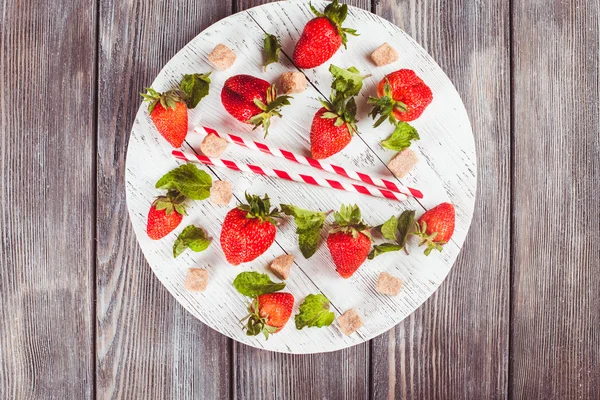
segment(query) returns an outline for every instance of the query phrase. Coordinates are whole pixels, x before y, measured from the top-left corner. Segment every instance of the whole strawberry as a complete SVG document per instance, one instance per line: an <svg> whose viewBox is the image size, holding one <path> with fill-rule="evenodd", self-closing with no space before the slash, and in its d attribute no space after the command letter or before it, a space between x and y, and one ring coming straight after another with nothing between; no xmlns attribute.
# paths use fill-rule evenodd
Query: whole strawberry
<svg viewBox="0 0 600 400"><path fill-rule="evenodd" d="M147 93L141 93L144 101L149 103L148 111L153 122L160 134L174 147L181 147L182 144L187 134L188 126L188 119L187 108L192 109L209 93L210 73L205 74L192 74L184 75L180 84L179 88L162 93L160 93L151 88L147 88Z"/></svg>
<svg viewBox="0 0 600 400"><path fill-rule="evenodd" d="M321 101L323 107L315 114L311 127L310 136L312 157L316 159L323 159L338 153L350 143L353 135L356 131L356 105L354 99L361 89L364 76L360 75L359 71L353 67L346 69L331 65L329 69L334 78L332 85L332 92L328 101Z"/></svg>
<svg viewBox="0 0 600 400"><path fill-rule="evenodd" d="M149 102L149 106L148 111L153 122L160 134L174 147L181 147L182 144L187 134L188 128L188 121L187 106L183 98L178 91L169 91L164 93L160 93L151 88L147 88L148 94L142 94L144 101Z"/></svg>
<svg viewBox="0 0 600 400"><path fill-rule="evenodd" d="M447 202L440 204L424 213L417 221L417 231L415 235L419 236L421 240L419 246L426 244L425 255L429 255L433 249L437 249L438 251L442 251L442 246L448 242L452 236L455 226L455 210L453 205Z"/></svg>
<svg viewBox="0 0 600 400"><path fill-rule="evenodd" d="M234 265L238 265L242 263L252 261L266 251L274 241L276 234L276 224L274 218L279 217L279 212L277 208L271 210L269 197L266 194L263 199L262 197L246 194L246 199L248 204L243 204L229 211L224 220L220 237L220 242L228 262Z"/></svg>
<svg viewBox="0 0 600 400"><path fill-rule="evenodd" d="M413 70L405 69L401 69L386 76L379 84L377 90L378 97L369 97L368 102L374 106L369 115L375 118L380 115L374 126L378 126L387 119L394 125L397 121L408 122L417 119L424 111L427 106L432 102L433 98L432 91L416 74Z"/></svg>
<svg viewBox="0 0 600 400"><path fill-rule="evenodd" d="M336 212L334 215L336 223L334 227L331 231L327 239L327 244L338 273L344 278L350 278L367 258L371 247L371 238L368 230L369 226L362 221L360 209L356 205L352 206L342 205L340 212Z"/></svg>
<svg viewBox="0 0 600 400"><path fill-rule="evenodd" d="M255 336L262 332L267 340L270 334L273 334L278 332L285 326L291 315L294 304L294 298L292 294L278 292L274 293L262 294L253 300L248 309L249 312L248 321L245 327L247 331L247 336Z"/></svg>
<svg viewBox="0 0 600 400"><path fill-rule="evenodd" d="M185 197L176 190L169 190L166 196L157 197L150 207L147 220L147 234L151 239L156 240L163 238L175 229L180 223L186 212L183 204Z"/></svg>
<svg viewBox="0 0 600 400"><path fill-rule="evenodd" d="M338 117L326 108L324 107L317 111L313 119L310 132L310 137L312 158L317 159L323 159L331 156L337 153L346 147L351 142L353 129L346 123L337 124Z"/></svg>
<svg viewBox="0 0 600 400"><path fill-rule="evenodd" d="M308 22L305 26L303 32L294 49L293 58L295 64L300 68L313 68L323 64L335 54L342 44L346 47L347 41L347 34L357 36L356 30L342 27L342 24L347 16L348 8L345 4L341 5L335 0L326 6L323 13L319 12L311 5L311 10L317 17Z"/></svg>
<svg viewBox="0 0 600 400"><path fill-rule="evenodd" d="M285 105L289 105L290 96L277 96L277 91L275 86L264 80L248 75L236 75L227 79L224 84L221 94L221 101L228 113L238 120L253 125L255 129L261 125L265 131L265 137L267 136L271 117L276 116L281 117L281 108Z"/></svg>

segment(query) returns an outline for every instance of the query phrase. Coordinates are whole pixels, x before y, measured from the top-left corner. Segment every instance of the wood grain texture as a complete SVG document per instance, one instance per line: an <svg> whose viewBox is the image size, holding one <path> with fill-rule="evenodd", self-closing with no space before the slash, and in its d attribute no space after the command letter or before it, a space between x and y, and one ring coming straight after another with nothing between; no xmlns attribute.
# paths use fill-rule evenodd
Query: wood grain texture
<svg viewBox="0 0 600 400"><path fill-rule="evenodd" d="M233 352L234 372L233 399L301 399L305 398L320 399L366 399L369 394L370 366L370 348L368 342L350 348L331 353L306 355L290 355L264 351L234 342ZM238 1L239 10L251 7L248 1ZM369 10L371 4L355 4ZM264 1L253 5L265 4Z"/></svg>
<svg viewBox="0 0 600 400"><path fill-rule="evenodd" d="M43 398L84 399L93 397L93 229L94 192L92 175L94 155L93 146L95 32L95 2L57 0L50 9L42 2L0 2L0 205L0 348L0 399Z"/></svg>
<svg viewBox="0 0 600 400"><path fill-rule="evenodd" d="M377 13L398 25L425 47L447 73L459 91L471 118L476 142L479 174L475 212L469 235L452 271L444 284L420 309L392 330L372 341L373 384L372 398L433 399L463 398L468 399L506 398L507 394L509 314L509 269L510 137L510 116L509 7L508 2L447 1L413 2L382 0L376 5Z"/></svg>
<svg viewBox="0 0 600 400"><path fill-rule="evenodd" d="M229 397L230 377L230 343L226 337L208 328L181 307L152 273L139 249L127 215L124 186L125 154L133 119L141 101L139 93L150 84L162 66L184 45L207 26L230 13L231 4L218 0L201 2L182 0L173 2L147 1L126 2L103 0L100 4L100 24L98 158L98 192L97 347L97 398L143 398L148 399L191 398L221 399Z"/></svg>
<svg viewBox="0 0 600 400"><path fill-rule="evenodd" d="M598 275L600 268L600 246L597 239L600 217L600 152L599 77L600 7L597 1L518 1L514 5L514 135L514 250L511 355L511 385L513 398L542 399L600 399L600 285Z"/></svg>

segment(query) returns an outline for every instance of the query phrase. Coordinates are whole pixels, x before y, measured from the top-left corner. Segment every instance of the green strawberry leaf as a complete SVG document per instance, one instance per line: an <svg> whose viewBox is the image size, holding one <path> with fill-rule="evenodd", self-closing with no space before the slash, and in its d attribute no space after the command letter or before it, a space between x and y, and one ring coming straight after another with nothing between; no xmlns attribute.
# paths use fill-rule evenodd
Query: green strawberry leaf
<svg viewBox="0 0 600 400"><path fill-rule="evenodd" d="M188 108L191 109L195 108L198 104L209 92L209 85L211 81L209 77L210 73L205 74L192 74L184 75L180 85L181 90L185 95L185 101Z"/></svg>
<svg viewBox="0 0 600 400"><path fill-rule="evenodd" d="M184 164L172 170L159 179L155 186L158 189L176 189L183 195L188 198L195 200L202 200L210 197L210 189L212 185L212 178L204 171L200 170L193 164Z"/></svg>
<svg viewBox="0 0 600 400"><path fill-rule="evenodd" d="M364 76L360 74L359 70L354 67L352 67L345 69L336 66L332 64L329 69L329 72L333 75L334 79L331 86L337 93L343 94L345 98L356 96L362 88Z"/></svg>
<svg viewBox="0 0 600 400"><path fill-rule="evenodd" d="M395 243L382 243L384 244L375 245L371 251L368 256L368 259L371 260L380 255L384 253L398 251L400 250L404 247L400 245Z"/></svg>
<svg viewBox="0 0 600 400"><path fill-rule="evenodd" d="M333 322L335 317L333 312L329 311L330 307L329 301L323 294L309 294L299 308L299 312L295 317L295 324L297 329L300 330L306 327L316 327L320 328L325 326L329 326Z"/></svg>
<svg viewBox="0 0 600 400"><path fill-rule="evenodd" d="M311 4L313 3L309 2L309 6L312 12L318 17L322 17L323 15L324 14L320 12Z"/></svg>
<svg viewBox="0 0 600 400"><path fill-rule="evenodd" d="M399 122L396 127L392 134L385 140L381 141L381 145L386 148L392 150L397 151L401 151L410 146L412 140L418 140L420 139L419 135L417 131L414 127L409 124L405 122Z"/></svg>
<svg viewBox="0 0 600 400"><path fill-rule="evenodd" d="M252 272L243 272L237 275L237 276L233 282L233 285L240 294L254 298L262 294L277 292L285 288L286 284L283 282L277 283L273 282L267 274L263 274L251 271Z"/></svg>
<svg viewBox="0 0 600 400"><path fill-rule="evenodd" d="M278 62L280 53L281 47L278 40L276 36L271 34L266 33L264 40L264 50L265 58L264 69L266 72L266 69L269 64Z"/></svg>
<svg viewBox="0 0 600 400"><path fill-rule="evenodd" d="M408 236L414 231L415 227L415 210L406 210L399 216L397 222L398 244L403 247L405 247Z"/></svg>
<svg viewBox="0 0 600 400"><path fill-rule="evenodd" d="M303 256L307 259L314 255L318 247L320 237L320 233L327 215L326 213L322 212L307 210L291 205L281 204L282 211L287 215L293 216L297 226L296 232L298 235L299 246Z"/></svg>
<svg viewBox="0 0 600 400"><path fill-rule="evenodd" d="M398 219L395 218L397 217L392 216L391 218L384 223L381 227L381 232L382 234L386 239L396 241L396 235L398 224Z"/></svg>
<svg viewBox="0 0 600 400"><path fill-rule="evenodd" d="M201 252L207 249L210 243L210 239L208 239L203 229L190 225L183 230L178 236L173 247L173 253L174 259L180 255L188 248L195 252Z"/></svg>

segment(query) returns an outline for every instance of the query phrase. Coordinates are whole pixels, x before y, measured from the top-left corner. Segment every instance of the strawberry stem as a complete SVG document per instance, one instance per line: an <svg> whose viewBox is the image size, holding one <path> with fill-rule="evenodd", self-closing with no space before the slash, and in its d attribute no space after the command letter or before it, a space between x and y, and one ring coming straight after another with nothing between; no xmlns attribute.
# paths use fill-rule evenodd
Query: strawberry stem
<svg viewBox="0 0 600 400"><path fill-rule="evenodd" d="M255 129L261 126L263 127L265 132L264 136L266 139L269 130L271 117L275 116L282 117L281 112L282 107L290 104L289 100L293 97L285 95L278 96L275 85L271 85L266 92L266 104L259 99L255 98L254 103L262 112L250 118L247 122L253 125Z"/></svg>
<svg viewBox="0 0 600 400"><path fill-rule="evenodd" d="M278 224L275 218L281 218L280 212L278 208L271 209L271 204L270 199L266 193L263 198L256 195L251 195L246 192L245 197L248 204L242 204L237 207L239 209L247 212L246 218L256 218L262 221L268 221L277 227Z"/></svg>

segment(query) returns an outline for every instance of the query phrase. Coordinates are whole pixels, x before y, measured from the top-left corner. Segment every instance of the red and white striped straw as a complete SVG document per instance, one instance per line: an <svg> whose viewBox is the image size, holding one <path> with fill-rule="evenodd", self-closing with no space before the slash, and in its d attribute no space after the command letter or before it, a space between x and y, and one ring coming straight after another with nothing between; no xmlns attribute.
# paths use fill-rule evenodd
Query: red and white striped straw
<svg viewBox="0 0 600 400"><path fill-rule="evenodd" d="M255 150L270 154L277 157L283 158L326 171L355 180L360 181L395 192L410 195L416 198L423 198L422 192L416 189L412 188L383 179L373 177L367 174L351 170L311 158L300 155L284 150L276 148L272 148L263 143L245 139L239 136L229 134L219 133L214 129L207 127L195 127L195 132L203 134L202 129L208 134L214 134L232 143Z"/></svg>
<svg viewBox="0 0 600 400"><path fill-rule="evenodd" d="M173 150L172 153L176 158L187 161L197 162L218 167L222 167L238 171L249 172L262 175L279 178L291 181L300 182L323 187L327 187L345 191L352 192L401 201L406 200L407 196L401 193L397 193L378 187L369 188L362 185L344 183L334 180L315 177L308 175L293 173L280 170L257 166L258 165L237 163L233 161L219 158L211 158L189 152L183 152L179 150Z"/></svg>

